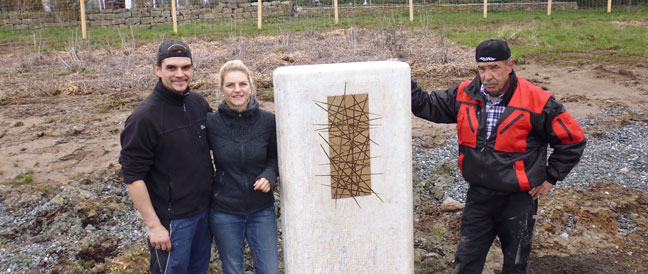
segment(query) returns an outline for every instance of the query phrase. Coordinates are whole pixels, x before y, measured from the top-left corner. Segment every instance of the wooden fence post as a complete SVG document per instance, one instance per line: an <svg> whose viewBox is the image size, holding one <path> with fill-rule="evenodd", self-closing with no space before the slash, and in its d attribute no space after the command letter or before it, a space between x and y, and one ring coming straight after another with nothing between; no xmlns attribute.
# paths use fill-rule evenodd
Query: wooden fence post
<svg viewBox="0 0 648 274"><path fill-rule="evenodd" d="M409 0L409 8L410 22L413 22L414 18L413 4L413 0Z"/></svg>
<svg viewBox="0 0 648 274"><path fill-rule="evenodd" d="M258 29L262 29L262 0L258 0L258 5L257 18L258 20L257 25Z"/></svg>
<svg viewBox="0 0 648 274"><path fill-rule="evenodd" d="M175 33L177 33L177 25L176 8L176 0L171 0L172 8L172 13L173 31Z"/></svg>
<svg viewBox="0 0 648 274"><path fill-rule="evenodd" d="M547 13L548 16L550 16L552 11L552 0L548 0Z"/></svg>
<svg viewBox="0 0 648 274"><path fill-rule="evenodd" d="M81 23L82 35L82 39L85 40L87 39L86 23L85 4L85 0L80 0L80 9Z"/></svg>
<svg viewBox="0 0 648 274"><path fill-rule="evenodd" d="M338 4L337 0L335 0L333 1L334 9L334 23L337 24L338 24L339 20L338 19Z"/></svg>
<svg viewBox="0 0 648 274"><path fill-rule="evenodd" d="M607 5L607 13L611 13L612 1L613 0L608 0Z"/></svg>
<svg viewBox="0 0 648 274"><path fill-rule="evenodd" d="M483 18L487 18L487 1L489 0L484 0L483 9Z"/></svg>

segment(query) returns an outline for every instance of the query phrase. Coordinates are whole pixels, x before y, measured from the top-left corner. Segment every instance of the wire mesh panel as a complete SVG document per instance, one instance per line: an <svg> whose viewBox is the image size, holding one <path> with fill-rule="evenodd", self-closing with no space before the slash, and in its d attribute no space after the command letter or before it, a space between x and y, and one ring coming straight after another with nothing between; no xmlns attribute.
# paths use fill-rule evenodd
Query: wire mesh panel
<svg viewBox="0 0 648 274"><path fill-rule="evenodd" d="M344 5L355 6L359 5L364 6L397 5L407 5L409 0L339 0L337 5L346 6ZM483 0L413 0L413 5L452 5L475 4L479 4L483 3ZM327 6L332 5L333 0L295 0L294 3L299 6L310 7ZM489 0L488 3L546 3L546 0ZM562 2L573 2L576 0L569 0L567 1L559 1Z"/></svg>
<svg viewBox="0 0 648 274"><path fill-rule="evenodd" d="M86 12L85 18L88 27L113 27L125 29L131 26L152 26L172 23L171 2L176 1L176 17L179 24L201 21L213 21L235 19L257 19L257 0L83 0ZM16 30L30 30L46 28L63 28L79 26L81 21L80 0L0 0L0 27ZM263 18L274 16L332 16L334 12L332 0L290 0L286 1L263 1ZM338 0L339 14L342 18L367 14L408 13L408 0ZM483 0L414 0L413 14L423 14L447 12L472 12L484 10ZM623 8L634 9L640 6L647 6L648 0L614 0L608 8L608 0L567 0L565 1L553 1L552 10L596 9L602 10ZM483 12L485 18L488 11L511 10L538 10L547 9L548 0L488 0L487 11Z"/></svg>
<svg viewBox="0 0 648 274"><path fill-rule="evenodd" d="M608 5L608 0L576 0L579 9L606 9ZM645 6L648 4L648 0L611 0L611 8L620 8L629 7L629 8L641 6Z"/></svg>

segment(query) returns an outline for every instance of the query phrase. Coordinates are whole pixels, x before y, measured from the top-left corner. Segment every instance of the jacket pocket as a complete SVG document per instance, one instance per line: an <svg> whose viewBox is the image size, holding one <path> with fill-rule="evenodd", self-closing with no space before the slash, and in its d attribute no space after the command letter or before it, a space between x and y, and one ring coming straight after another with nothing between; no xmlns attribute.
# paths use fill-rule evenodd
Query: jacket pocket
<svg viewBox="0 0 648 274"><path fill-rule="evenodd" d="M514 110L497 128L497 134L495 144L495 150L507 152L524 152L527 148L527 137L532 127L530 120L530 114L527 112L519 110Z"/></svg>
<svg viewBox="0 0 648 274"><path fill-rule="evenodd" d="M560 140L562 144L572 144L581 142L585 139L583 130L575 119L565 111L564 112L555 117L552 121L552 129L556 135Z"/></svg>
<svg viewBox="0 0 648 274"><path fill-rule="evenodd" d="M474 148L476 147L477 139L478 120L477 119L474 107L470 105L466 104L462 104L457 115L457 122L458 144L468 146Z"/></svg>

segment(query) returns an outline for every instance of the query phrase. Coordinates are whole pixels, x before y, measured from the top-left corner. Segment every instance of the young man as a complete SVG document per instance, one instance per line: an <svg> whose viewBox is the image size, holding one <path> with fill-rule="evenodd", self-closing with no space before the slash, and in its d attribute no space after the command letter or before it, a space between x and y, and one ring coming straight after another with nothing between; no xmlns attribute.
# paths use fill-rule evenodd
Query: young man
<svg viewBox="0 0 648 274"><path fill-rule="evenodd" d="M167 41L160 45L154 70L159 80L152 93L144 99L127 119L121 137L122 148L119 161L122 166L122 174L130 195L136 208L141 214L148 230L148 241L151 254L150 273L207 273L211 252L211 236L208 225L208 210L213 174L213 169L206 136L206 113L212 111L207 102L201 94L190 91L189 86L193 71L191 51L187 45L180 41Z"/></svg>
<svg viewBox="0 0 648 274"><path fill-rule="evenodd" d="M413 113L417 116L438 123L457 123L459 150L458 164L465 180L470 184L461 223L460 241L456 252L454 273L482 273L486 256L495 236L499 236L504 256L502 273L525 273L531 247L531 241L537 208L537 199L548 193L556 182L563 179L579 161L586 144L584 133L576 120L572 118L559 102L548 93L524 79L516 76L513 70L514 64L507 42L500 40L488 40L479 44L476 50L476 59L479 75L471 81L466 81L447 90L426 93L413 80L411 96ZM547 145L552 146L554 150L547 160Z"/></svg>

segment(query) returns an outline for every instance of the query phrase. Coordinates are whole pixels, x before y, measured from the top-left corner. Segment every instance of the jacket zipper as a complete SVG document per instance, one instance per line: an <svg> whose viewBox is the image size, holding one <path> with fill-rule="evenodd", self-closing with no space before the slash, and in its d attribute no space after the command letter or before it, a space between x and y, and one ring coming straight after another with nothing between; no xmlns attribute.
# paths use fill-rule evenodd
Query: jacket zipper
<svg viewBox="0 0 648 274"><path fill-rule="evenodd" d="M473 126L470 114L470 108L466 108L467 116L470 129L473 134L475 131L474 126Z"/></svg>
<svg viewBox="0 0 648 274"><path fill-rule="evenodd" d="M522 113L520 114L508 124L499 132L500 135L504 133L507 130L520 119L525 115Z"/></svg>
<svg viewBox="0 0 648 274"><path fill-rule="evenodd" d="M571 133L563 122L559 117L557 120L559 123L561 125L568 135L570 141L573 141L573 137Z"/></svg>
<svg viewBox="0 0 648 274"><path fill-rule="evenodd" d="M190 140L191 140L193 144L200 144L200 141L197 139L200 138L200 132L199 130L197 135L195 135L192 133L191 133L194 129L187 113L186 107L186 103L183 102L182 108L184 113L184 118L186 127L187 127L190 134Z"/></svg>
<svg viewBox="0 0 648 274"><path fill-rule="evenodd" d="M168 206L167 210L170 211L172 210L172 184L171 180L169 180L168 191L169 196L168 199Z"/></svg>
<svg viewBox="0 0 648 274"><path fill-rule="evenodd" d="M250 186L245 183L244 187L246 194L245 193L244 211L247 216L249 210L248 208L249 203L250 204L249 200L252 191ZM244 144L241 140L239 143L241 162L241 166L245 166L245 149ZM243 118L241 112L238 112L237 115L238 128L237 129L242 131ZM242 132L239 134L243 135Z"/></svg>

